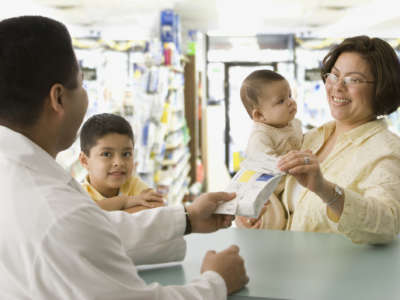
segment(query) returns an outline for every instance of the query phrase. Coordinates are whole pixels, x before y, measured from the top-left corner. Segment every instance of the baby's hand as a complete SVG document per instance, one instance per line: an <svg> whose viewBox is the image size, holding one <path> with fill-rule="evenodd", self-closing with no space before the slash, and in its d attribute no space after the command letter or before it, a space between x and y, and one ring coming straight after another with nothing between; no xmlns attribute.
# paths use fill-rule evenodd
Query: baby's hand
<svg viewBox="0 0 400 300"><path fill-rule="evenodd" d="M262 219L260 218L251 218L240 216L236 216L235 219L235 221L238 227L244 228L259 229L262 223Z"/></svg>
<svg viewBox="0 0 400 300"><path fill-rule="evenodd" d="M235 221L238 227L256 229L260 229L262 224L262 218L267 209L269 204L270 204L270 201L267 201L264 205L258 217L259 218L252 218L240 216L236 216Z"/></svg>
<svg viewBox="0 0 400 300"><path fill-rule="evenodd" d="M154 190L150 188L142 191L139 195L135 196L127 196L127 202L126 200L124 209L126 209L135 206L142 206L150 208L162 206L164 206L163 198L161 194L154 191Z"/></svg>

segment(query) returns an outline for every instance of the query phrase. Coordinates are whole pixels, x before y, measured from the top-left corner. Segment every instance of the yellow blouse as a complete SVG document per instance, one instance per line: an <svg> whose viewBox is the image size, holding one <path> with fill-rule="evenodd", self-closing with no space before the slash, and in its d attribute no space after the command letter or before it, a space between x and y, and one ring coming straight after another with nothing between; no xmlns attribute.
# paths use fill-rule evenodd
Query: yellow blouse
<svg viewBox="0 0 400 300"><path fill-rule="evenodd" d="M290 212L287 228L294 231L325 232L342 233L356 243L386 243L396 238L399 233L400 211L400 138L388 130L385 120L381 119L366 123L338 137L334 148L329 155L320 165L322 173L326 179L344 188L345 193L344 208L340 219L335 222L328 218L328 212L327 207L317 195L304 188L298 199L294 212ZM318 152L332 133L335 127L335 123L331 122L311 131L305 135L302 150L309 149L314 153ZM282 200L288 213L288 195L291 195L296 179L292 176L288 176L285 185L285 189Z"/></svg>
<svg viewBox="0 0 400 300"><path fill-rule="evenodd" d="M147 184L140 179L140 178L136 176L133 176L123 184L120 188L119 195L135 196L139 194L144 190L148 188ZM94 201L99 201L104 199L105 197L101 194L89 183L88 177L88 175L82 185L83 187Z"/></svg>

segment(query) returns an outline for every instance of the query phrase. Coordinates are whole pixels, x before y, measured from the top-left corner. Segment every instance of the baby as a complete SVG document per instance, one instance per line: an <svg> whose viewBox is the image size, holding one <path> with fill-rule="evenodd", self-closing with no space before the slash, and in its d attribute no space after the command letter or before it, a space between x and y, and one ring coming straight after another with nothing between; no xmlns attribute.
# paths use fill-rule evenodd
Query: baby
<svg viewBox="0 0 400 300"><path fill-rule="evenodd" d="M300 121L294 118L297 111L297 107L296 103L292 98L291 90L288 81L282 76L274 71L266 70L259 70L253 72L244 79L240 91L240 96L243 104L254 124L249 138L245 155L249 159L259 161L268 156L278 157L292 150L296 150L300 149L303 137L301 125ZM238 225L255 228L276 229L283 229L286 223L285 212L281 203L276 196L283 190L283 181L272 195L267 203L258 219L252 219L241 217L236 218Z"/></svg>

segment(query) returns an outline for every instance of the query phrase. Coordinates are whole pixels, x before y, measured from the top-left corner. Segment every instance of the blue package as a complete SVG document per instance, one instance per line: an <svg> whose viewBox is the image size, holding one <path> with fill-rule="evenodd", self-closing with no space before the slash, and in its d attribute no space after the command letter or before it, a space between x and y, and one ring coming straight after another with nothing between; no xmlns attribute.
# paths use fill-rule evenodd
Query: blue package
<svg viewBox="0 0 400 300"><path fill-rule="evenodd" d="M273 177L273 175L267 174L263 174L259 176L256 180L257 181L267 181Z"/></svg>
<svg viewBox="0 0 400 300"><path fill-rule="evenodd" d="M161 41L162 43L175 42L175 14L172 9L161 10L160 21L160 27Z"/></svg>

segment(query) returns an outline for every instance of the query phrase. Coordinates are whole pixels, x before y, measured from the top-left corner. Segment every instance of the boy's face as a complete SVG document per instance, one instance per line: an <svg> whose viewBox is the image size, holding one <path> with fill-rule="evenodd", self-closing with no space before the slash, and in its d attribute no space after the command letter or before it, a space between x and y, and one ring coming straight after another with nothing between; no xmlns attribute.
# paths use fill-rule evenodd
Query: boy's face
<svg viewBox="0 0 400 300"><path fill-rule="evenodd" d="M264 85L261 89L261 95L259 98L259 103L258 107L254 109L252 114L253 120L259 122L276 127L285 127L294 118L297 111L297 107L296 102L292 99L290 87L286 80L281 80L279 81L275 81Z"/></svg>
<svg viewBox="0 0 400 300"><path fill-rule="evenodd" d="M81 152L80 159L81 163L87 170L89 174L89 178L91 185L105 197L110 197L118 195L119 189L131 176L133 171L134 165L133 156L134 146L132 140L126 135L115 133L110 133L97 140L97 142L95 146L91 148L89 157L82 153Z"/></svg>

